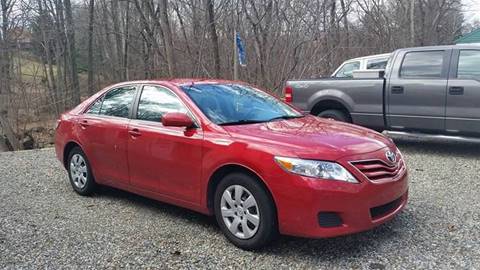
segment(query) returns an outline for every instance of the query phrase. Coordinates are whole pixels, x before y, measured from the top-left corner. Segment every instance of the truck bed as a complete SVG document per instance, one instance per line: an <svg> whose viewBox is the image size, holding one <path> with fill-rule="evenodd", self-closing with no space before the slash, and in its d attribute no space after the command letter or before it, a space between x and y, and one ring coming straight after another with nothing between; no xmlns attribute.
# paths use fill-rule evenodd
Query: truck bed
<svg viewBox="0 0 480 270"><path fill-rule="evenodd" d="M384 79L378 78L324 78L320 79L296 80L287 81L287 87L291 87L293 92L292 97L292 104L296 107L305 112L315 114L318 109L324 104L321 103L336 101L347 109L350 113L353 123L374 128L382 128L385 126L384 115Z"/></svg>

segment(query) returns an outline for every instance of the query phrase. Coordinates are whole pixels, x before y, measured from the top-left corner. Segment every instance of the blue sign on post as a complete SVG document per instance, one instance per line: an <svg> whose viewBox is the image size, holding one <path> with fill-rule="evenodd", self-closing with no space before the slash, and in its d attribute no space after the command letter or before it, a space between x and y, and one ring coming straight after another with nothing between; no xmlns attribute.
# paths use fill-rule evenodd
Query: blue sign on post
<svg viewBox="0 0 480 270"><path fill-rule="evenodd" d="M242 40L239 33L237 33L236 36L236 43L238 52L238 56L239 64L242 66L246 66L246 59L245 48Z"/></svg>

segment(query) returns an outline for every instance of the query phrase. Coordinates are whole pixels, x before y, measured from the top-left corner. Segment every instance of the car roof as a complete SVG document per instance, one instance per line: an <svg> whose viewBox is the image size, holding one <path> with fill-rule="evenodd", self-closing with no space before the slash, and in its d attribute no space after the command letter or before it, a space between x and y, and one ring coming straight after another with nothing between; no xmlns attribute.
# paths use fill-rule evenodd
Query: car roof
<svg viewBox="0 0 480 270"><path fill-rule="evenodd" d="M195 84L234 84L232 83L241 84L245 84L244 82L238 81L218 79L202 78L175 78L171 79L167 78L165 79L140 80L128 81L122 82L108 86L110 88L122 86L132 84L168 84L178 86L190 85Z"/></svg>
<svg viewBox="0 0 480 270"><path fill-rule="evenodd" d="M350 59L346 61L346 62L362 60L365 60L379 58L388 57L392 54L390 53L383 53L385 54L380 54L364 56Z"/></svg>
<svg viewBox="0 0 480 270"><path fill-rule="evenodd" d="M447 45L431 46L415 47L403 48L396 50L399 51L412 51L431 50L437 50L456 49L472 49L472 48L476 49L480 49L480 45L478 44L457 44L455 45Z"/></svg>

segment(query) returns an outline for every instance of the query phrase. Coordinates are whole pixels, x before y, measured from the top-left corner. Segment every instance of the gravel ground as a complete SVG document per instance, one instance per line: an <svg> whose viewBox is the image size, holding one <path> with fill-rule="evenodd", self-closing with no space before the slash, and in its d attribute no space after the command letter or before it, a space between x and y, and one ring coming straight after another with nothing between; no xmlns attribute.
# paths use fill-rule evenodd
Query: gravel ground
<svg viewBox="0 0 480 270"><path fill-rule="evenodd" d="M152 268L157 269L180 268L282 268L365 269L480 269L480 144L425 140L397 139L397 143L407 159L410 171L410 201L406 209L392 221L369 232L331 239L303 239L283 236L266 249L258 252L248 252L240 250L227 242L212 218L187 210L154 201L114 189L104 188L92 197L80 197L72 191L65 172L55 157L53 149L0 154L0 268Z"/></svg>

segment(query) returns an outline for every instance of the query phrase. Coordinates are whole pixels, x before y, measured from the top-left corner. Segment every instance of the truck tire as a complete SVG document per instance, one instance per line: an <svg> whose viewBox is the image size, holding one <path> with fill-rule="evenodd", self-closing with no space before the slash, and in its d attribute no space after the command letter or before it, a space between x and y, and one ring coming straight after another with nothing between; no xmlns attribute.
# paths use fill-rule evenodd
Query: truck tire
<svg viewBox="0 0 480 270"><path fill-rule="evenodd" d="M351 121L350 116L343 111L334 109L329 109L331 110L326 110L321 112L316 116L324 118L330 118L338 121L351 123Z"/></svg>

